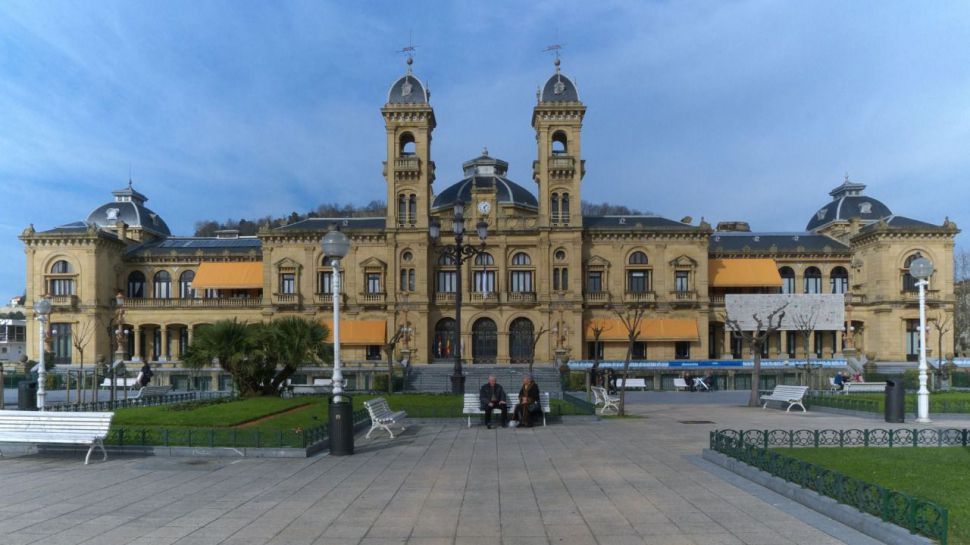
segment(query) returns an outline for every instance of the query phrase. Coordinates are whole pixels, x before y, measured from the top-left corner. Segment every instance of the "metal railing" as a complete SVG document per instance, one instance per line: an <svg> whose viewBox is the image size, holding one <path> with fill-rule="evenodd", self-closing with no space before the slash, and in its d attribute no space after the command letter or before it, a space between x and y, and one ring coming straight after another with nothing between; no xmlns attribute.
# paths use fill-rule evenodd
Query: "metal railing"
<svg viewBox="0 0 970 545"><path fill-rule="evenodd" d="M125 307L134 309L145 308L175 308L179 309L198 308L257 308L262 306L262 297L231 297L227 298L126 298L124 302Z"/></svg>
<svg viewBox="0 0 970 545"><path fill-rule="evenodd" d="M518 292L514 291L506 293L506 303L523 303L528 304L536 302L536 292L524 292L526 291Z"/></svg>
<svg viewBox="0 0 970 545"><path fill-rule="evenodd" d="M854 429L850 430L715 430L710 433L710 448L718 452L776 476L918 534L939 540L942 545L946 545L948 530L948 511L946 507L904 493L848 476L833 470L773 451L769 447L845 447L868 446L896 447L905 446L967 446L967 429Z"/></svg>

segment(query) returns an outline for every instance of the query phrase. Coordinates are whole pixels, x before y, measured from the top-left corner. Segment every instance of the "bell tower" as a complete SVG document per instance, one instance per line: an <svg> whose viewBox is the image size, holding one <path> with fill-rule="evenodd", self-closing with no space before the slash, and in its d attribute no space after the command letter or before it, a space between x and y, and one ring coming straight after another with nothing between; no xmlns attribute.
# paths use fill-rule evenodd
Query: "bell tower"
<svg viewBox="0 0 970 545"><path fill-rule="evenodd" d="M436 125L434 113L429 103L430 91L412 72L413 58L409 55L407 59L407 72L392 85L388 93L387 102L381 110L386 129L386 159L382 169L387 183L387 202L386 225L388 229L416 229L427 230L431 192L435 166L430 157L432 133Z"/></svg>
<svg viewBox="0 0 970 545"><path fill-rule="evenodd" d="M533 176L539 187L539 226L556 228L581 226L580 184L585 172L581 151L581 130L586 108L579 98L575 83L560 72L560 60L557 54L555 61L555 74L549 78L542 89L537 91L538 102L533 111L532 125L536 132L537 148L537 158L534 162Z"/></svg>

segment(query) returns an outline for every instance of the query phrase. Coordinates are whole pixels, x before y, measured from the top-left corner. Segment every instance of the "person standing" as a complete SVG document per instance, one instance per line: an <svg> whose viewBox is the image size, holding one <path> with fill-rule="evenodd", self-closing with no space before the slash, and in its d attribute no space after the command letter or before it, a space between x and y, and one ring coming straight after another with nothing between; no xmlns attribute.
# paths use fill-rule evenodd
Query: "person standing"
<svg viewBox="0 0 970 545"><path fill-rule="evenodd" d="M148 362L146 361L140 370L137 380L138 384L142 387L148 386L153 376L153 372Z"/></svg>
<svg viewBox="0 0 970 545"><path fill-rule="evenodd" d="M501 411L501 419L502 427L507 426L508 416L508 411L507 396L502 386L498 384L495 375L490 375L486 384L483 385L480 390L480 406L484 413L485 424L488 429L492 429L491 421L492 413L495 409Z"/></svg>

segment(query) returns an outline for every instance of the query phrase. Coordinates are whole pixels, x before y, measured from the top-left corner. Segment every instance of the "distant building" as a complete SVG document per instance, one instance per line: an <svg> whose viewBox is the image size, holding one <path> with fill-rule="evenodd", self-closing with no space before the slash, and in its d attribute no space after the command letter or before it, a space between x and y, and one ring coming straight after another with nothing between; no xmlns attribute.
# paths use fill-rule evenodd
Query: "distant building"
<svg viewBox="0 0 970 545"><path fill-rule="evenodd" d="M54 301L52 349L57 363L77 362L71 334L86 322L96 321L85 355L89 362L112 357L110 328L116 292L125 295L128 358L177 363L200 325L231 318L255 322L292 314L330 322L333 270L318 242L335 221L352 240L351 253L344 261L342 341L346 360L361 362L382 358L381 345L406 322L413 328L411 361L417 364L449 363L458 349L472 363L550 362L559 346L571 359L624 358L626 333L609 308L614 303L637 303L650 308L632 358L661 361L747 358L747 354L723 324L726 293L845 293L847 324L837 331L815 331L808 346L814 358L839 358L848 344L883 361L913 360L918 352L918 314L915 282L906 268L918 253L930 258L937 268L928 288L929 318L954 312L953 247L958 228L950 221L934 224L898 216L847 176L799 232L752 231L746 221L723 222L714 230L706 222L678 221L654 215L583 216L580 209L586 165L582 144L585 107L572 80L557 67L539 93L529 120L538 144L532 171L535 192L507 178L507 163L484 152L463 164L457 182L441 186L431 151L436 119L427 88L410 70L392 84L381 111L386 129L386 156L380 159L386 183L386 217L305 220L247 237L229 231L205 238L173 235L161 216L145 206L148 198L129 185L79 221L39 232L29 227L21 236L27 254L27 315L34 300L46 294ZM445 242L451 230L455 202L464 201L468 239L475 243L474 226L479 220L488 223L487 253L467 265L461 277L464 304L460 343L453 342L457 280L453 263L438 255L427 231L432 218L440 219ZM766 351L771 358L804 358L805 350L792 331L773 337ZM643 204L664 187L649 186L636 179L596 182L642 185ZM593 343L596 325L604 325L600 343ZM28 342L28 353L35 359L36 342ZM943 346L953 347L952 333L946 334ZM540 330L556 332L535 340ZM442 172L458 174L454 164ZM930 331L929 347L938 346ZM37 333L28 327L28 341Z"/></svg>
<svg viewBox="0 0 970 545"><path fill-rule="evenodd" d="M4 365L19 362L21 356L26 354L26 322L23 305L24 296L11 298L9 306L0 307L0 360Z"/></svg>

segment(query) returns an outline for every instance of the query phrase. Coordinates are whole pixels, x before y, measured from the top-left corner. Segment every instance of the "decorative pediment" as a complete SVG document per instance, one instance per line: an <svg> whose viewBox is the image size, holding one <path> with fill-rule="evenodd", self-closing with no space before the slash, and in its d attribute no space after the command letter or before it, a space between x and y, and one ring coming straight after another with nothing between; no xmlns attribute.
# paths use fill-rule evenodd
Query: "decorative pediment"
<svg viewBox="0 0 970 545"><path fill-rule="evenodd" d="M362 268L367 268L376 269L378 268L382 269L386 269L386 263L374 257L369 257L360 263L359 266Z"/></svg>
<svg viewBox="0 0 970 545"><path fill-rule="evenodd" d="M599 256L592 256L584 263L588 267L596 267L609 268L611 263L607 260Z"/></svg>
<svg viewBox="0 0 970 545"><path fill-rule="evenodd" d="M682 255L670 261L669 263L672 267L687 268L694 268L698 266L698 262L692 258L686 255Z"/></svg>
<svg viewBox="0 0 970 545"><path fill-rule="evenodd" d="M286 257L273 264L278 269L291 269L298 270L302 268L302 265L298 262L288 257Z"/></svg>

